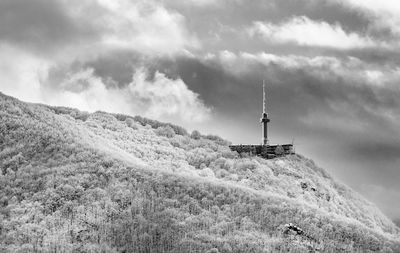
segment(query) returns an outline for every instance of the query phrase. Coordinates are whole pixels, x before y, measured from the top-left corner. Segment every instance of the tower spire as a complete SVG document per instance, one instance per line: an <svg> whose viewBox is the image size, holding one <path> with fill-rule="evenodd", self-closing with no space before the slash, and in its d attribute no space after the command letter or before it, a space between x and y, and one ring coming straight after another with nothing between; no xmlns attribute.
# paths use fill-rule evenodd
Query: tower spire
<svg viewBox="0 0 400 253"><path fill-rule="evenodd" d="M262 141L263 145L267 145L269 144L267 126L268 122L270 122L270 120L268 117L266 105L266 99L265 86L265 82L263 79L263 111L261 120L262 126Z"/></svg>
<svg viewBox="0 0 400 253"><path fill-rule="evenodd" d="M265 80L263 80L263 113L266 113L266 101L265 86Z"/></svg>

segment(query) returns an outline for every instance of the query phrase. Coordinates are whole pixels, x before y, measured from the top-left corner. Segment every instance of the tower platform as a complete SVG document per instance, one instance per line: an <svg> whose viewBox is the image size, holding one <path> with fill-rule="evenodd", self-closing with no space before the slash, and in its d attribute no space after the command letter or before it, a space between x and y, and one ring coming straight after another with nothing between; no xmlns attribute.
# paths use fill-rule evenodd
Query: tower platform
<svg viewBox="0 0 400 253"><path fill-rule="evenodd" d="M284 144L280 145L230 145L229 148L233 151L235 151L242 155L244 154L252 156L259 156L266 159L270 159L287 155L294 154L295 154L293 147L293 144Z"/></svg>

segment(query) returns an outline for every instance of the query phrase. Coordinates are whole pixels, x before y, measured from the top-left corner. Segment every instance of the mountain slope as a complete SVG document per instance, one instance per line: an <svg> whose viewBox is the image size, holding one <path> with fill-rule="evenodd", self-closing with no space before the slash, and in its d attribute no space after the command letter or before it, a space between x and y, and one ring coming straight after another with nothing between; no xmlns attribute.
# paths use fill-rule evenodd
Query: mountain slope
<svg viewBox="0 0 400 253"><path fill-rule="evenodd" d="M285 250L304 252L314 250L327 252L348 251L367 251L400 252L399 232L395 225L373 205L345 186L337 182L322 169L318 167L310 160L298 155L271 160L266 160L256 157L239 157L237 153L230 151L225 141L215 136L202 136L197 131L189 135L183 128L143 118L97 112L90 114L73 109L25 103L0 93L0 251L9 252L53 251L68 252L76 251L93 252L265 252ZM288 223L292 223L302 231L297 233Z"/></svg>

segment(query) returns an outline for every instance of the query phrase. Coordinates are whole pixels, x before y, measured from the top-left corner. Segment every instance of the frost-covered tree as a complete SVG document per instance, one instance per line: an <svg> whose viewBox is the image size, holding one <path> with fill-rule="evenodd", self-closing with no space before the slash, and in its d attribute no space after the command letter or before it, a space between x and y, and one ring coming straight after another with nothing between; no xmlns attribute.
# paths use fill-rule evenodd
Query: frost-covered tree
<svg viewBox="0 0 400 253"><path fill-rule="evenodd" d="M297 155L268 160L252 156L244 158L229 150L226 142L215 136L203 136L196 130L189 136L183 128L149 119L98 112L91 114L72 109L24 103L0 94L0 252L241 252L336 252L400 252L397 228L372 205L347 187L334 181L331 176L308 159ZM285 234L283 229L289 222L304 230L305 234ZM302 187L301 182L307 183L307 187Z"/></svg>

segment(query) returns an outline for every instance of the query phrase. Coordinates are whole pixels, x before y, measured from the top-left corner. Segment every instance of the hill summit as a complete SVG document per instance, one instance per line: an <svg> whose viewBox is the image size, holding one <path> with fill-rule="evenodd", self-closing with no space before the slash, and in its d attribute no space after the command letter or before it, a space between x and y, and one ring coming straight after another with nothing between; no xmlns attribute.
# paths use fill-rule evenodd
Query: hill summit
<svg viewBox="0 0 400 253"><path fill-rule="evenodd" d="M196 131L190 134L181 127L144 118L102 112L88 113L74 109L26 103L0 93L0 252L294 252L400 252L399 229L372 204L344 185L335 181L327 172L315 165L313 161L300 155L295 155L269 160L256 157L244 157L230 150L228 142L216 136L203 135Z"/></svg>

